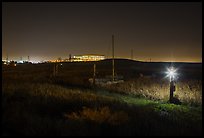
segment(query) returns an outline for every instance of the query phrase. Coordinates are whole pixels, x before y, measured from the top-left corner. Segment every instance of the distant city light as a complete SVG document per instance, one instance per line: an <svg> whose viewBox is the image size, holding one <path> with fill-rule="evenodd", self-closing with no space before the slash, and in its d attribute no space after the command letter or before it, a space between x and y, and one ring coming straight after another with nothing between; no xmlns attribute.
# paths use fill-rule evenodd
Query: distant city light
<svg viewBox="0 0 204 138"><path fill-rule="evenodd" d="M38 64L40 62L38 61L29 61L34 64Z"/></svg>
<svg viewBox="0 0 204 138"><path fill-rule="evenodd" d="M23 63L23 61L17 61L17 63Z"/></svg>
<svg viewBox="0 0 204 138"><path fill-rule="evenodd" d="M73 56L72 61L95 61L104 60L105 58L105 56L104 55L90 54L88 55L77 55Z"/></svg>

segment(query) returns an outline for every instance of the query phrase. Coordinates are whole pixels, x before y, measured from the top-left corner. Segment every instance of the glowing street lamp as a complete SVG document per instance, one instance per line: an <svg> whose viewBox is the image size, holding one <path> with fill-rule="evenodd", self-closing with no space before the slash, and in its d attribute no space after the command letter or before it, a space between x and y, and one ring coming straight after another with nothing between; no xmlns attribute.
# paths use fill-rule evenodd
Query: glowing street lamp
<svg viewBox="0 0 204 138"><path fill-rule="evenodd" d="M169 100L171 104L173 101L173 93L175 90L175 80L177 73L176 74L176 69L175 69L172 67L168 68L167 69L167 73L166 71L167 77L171 78L170 79L170 96Z"/></svg>
<svg viewBox="0 0 204 138"><path fill-rule="evenodd" d="M170 82L175 80L176 75L177 75L176 71L177 70L172 67L168 68L167 67L167 71L166 74L167 72L167 77L171 78L170 79Z"/></svg>

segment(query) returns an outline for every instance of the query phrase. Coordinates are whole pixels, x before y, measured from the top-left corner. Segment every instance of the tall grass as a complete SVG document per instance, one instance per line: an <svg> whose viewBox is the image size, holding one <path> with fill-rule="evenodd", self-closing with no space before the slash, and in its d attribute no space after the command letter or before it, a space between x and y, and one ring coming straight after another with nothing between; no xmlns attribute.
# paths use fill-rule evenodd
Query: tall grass
<svg viewBox="0 0 204 138"><path fill-rule="evenodd" d="M5 85L10 82L15 84L20 82L24 83L26 82L37 83L50 83L57 84L65 86L86 87L90 88L91 85L88 80L92 76L91 67L84 67L84 70L78 69L74 66L69 67L76 70L70 70L68 65L66 69L61 67L59 72L58 77L54 78L52 76L52 65L41 65L34 67L29 65L27 71L24 66L18 68L4 69L3 76L3 82ZM156 78L136 77L137 78L127 80L123 83L107 86L105 88L112 91L121 93L134 95L154 100L160 100L167 101L169 98L169 83L167 79L160 78ZM174 93L175 97L179 99L182 103L186 104L195 105L202 105L202 80L196 80L190 79L180 80L176 83L176 90Z"/></svg>
<svg viewBox="0 0 204 138"><path fill-rule="evenodd" d="M3 135L23 135L27 136L32 135L52 136L57 135L63 136L64 135L201 135L202 123L202 111L199 106L198 108L179 105L164 104L165 102L158 103L159 100L168 100L169 93L168 82L165 80L157 80L149 78L137 78L133 80L128 80L123 83L109 86L106 87L107 93L104 92L98 93L102 90L98 88L91 88L90 86L85 80L90 77L90 73L85 71L81 71L77 74L77 70L72 72L64 70L64 73L59 74L59 76L54 78L50 76L50 71L48 67L44 65L41 67L21 67L14 69L13 68L5 70L2 74L2 117ZM197 104L201 105L202 95L202 83L199 81L188 81L178 82L175 94L182 102L192 104ZM146 99L138 99L132 96L133 95L146 98ZM81 86L88 86L86 87L79 87ZM148 101L147 99L154 99Z"/></svg>
<svg viewBox="0 0 204 138"><path fill-rule="evenodd" d="M8 84L8 87L3 87L3 99L2 106L3 108L2 121L4 135L167 135L194 135L194 133L200 134L200 122L202 119L196 110L185 110L179 107L175 106L172 108L167 105L165 106L161 106L153 102L140 106L140 102L135 101L137 106L130 105L121 101L117 97L111 96L103 96L98 94L91 90L74 89L64 88L64 87L52 84L30 84ZM172 116L159 116L163 111ZM198 115L196 116L189 116L191 112ZM187 128L191 125L191 130ZM172 131L167 131L172 128ZM175 110L176 107L179 109ZM193 119L197 118L197 120Z"/></svg>
<svg viewBox="0 0 204 138"><path fill-rule="evenodd" d="M107 89L112 91L116 91L120 93L129 94L154 100L158 100L167 101L169 100L169 88L170 88L168 80L160 79L148 78L144 78L140 77L133 80L128 80L123 83L112 85L106 86ZM186 81L182 81L176 82L176 91L174 92L174 96L179 99L182 103L192 105L202 105L202 81L200 80L184 80Z"/></svg>

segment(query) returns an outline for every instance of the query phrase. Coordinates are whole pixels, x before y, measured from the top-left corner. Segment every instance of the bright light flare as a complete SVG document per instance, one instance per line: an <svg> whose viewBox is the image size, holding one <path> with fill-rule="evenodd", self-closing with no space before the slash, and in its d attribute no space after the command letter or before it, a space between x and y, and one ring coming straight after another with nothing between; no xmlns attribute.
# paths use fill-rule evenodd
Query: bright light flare
<svg viewBox="0 0 204 138"><path fill-rule="evenodd" d="M166 71L167 76L165 76L170 78L170 81L174 80L176 78L177 74L176 70L177 72L177 70L172 67L168 68L167 69L167 73Z"/></svg>

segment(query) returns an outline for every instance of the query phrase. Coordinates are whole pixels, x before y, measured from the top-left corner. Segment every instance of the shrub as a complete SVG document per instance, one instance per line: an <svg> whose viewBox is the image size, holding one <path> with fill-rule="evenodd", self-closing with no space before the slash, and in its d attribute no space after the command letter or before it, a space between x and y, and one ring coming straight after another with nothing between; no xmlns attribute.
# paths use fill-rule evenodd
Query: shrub
<svg viewBox="0 0 204 138"><path fill-rule="evenodd" d="M124 123L128 121L128 114L123 111L111 112L109 108L109 107L105 106L107 107L100 107L99 109L95 109L84 107L83 106L83 110L78 113L74 112L70 114L65 114L64 116L70 119L75 120L89 120L100 124L105 123L107 123L113 125L119 125Z"/></svg>

